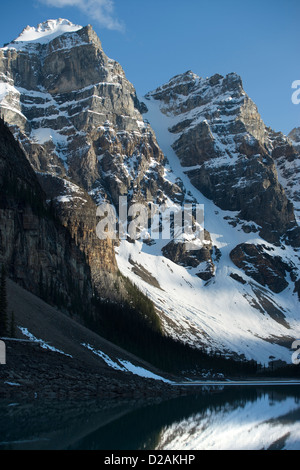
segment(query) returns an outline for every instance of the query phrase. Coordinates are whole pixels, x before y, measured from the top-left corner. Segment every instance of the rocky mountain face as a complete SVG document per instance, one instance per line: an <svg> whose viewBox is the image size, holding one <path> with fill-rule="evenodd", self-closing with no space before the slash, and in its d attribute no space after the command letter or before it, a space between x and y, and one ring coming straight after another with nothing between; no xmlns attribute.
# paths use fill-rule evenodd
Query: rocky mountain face
<svg viewBox="0 0 300 470"><path fill-rule="evenodd" d="M167 180L162 162L164 158L151 127L142 120L142 109L133 86L126 78L122 66L105 56L99 39L91 26L77 27L66 20L47 21L36 28L26 28L19 38L0 50L1 110L3 117L10 125L16 137L22 144L28 158L49 198L53 200L62 221L68 228L89 261L95 285L101 296L114 295L112 287L117 270L112 241L99 240L95 233L97 203L104 201L113 202L117 207L120 195L128 195L131 200L161 201L175 194L178 199L183 199L180 188Z"/></svg>
<svg viewBox="0 0 300 470"><path fill-rule="evenodd" d="M5 265L9 276L29 291L44 298L50 303L60 306L64 310L78 313L78 309L89 306L91 302L93 292L90 271L83 254L78 248L67 230L63 228L46 203L46 197L33 170L24 153L5 124L0 119L0 263Z"/></svg>
<svg viewBox="0 0 300 470"><path fill-rule="evenodd" d="M90 25L75 32L66 32L53 39L50 33L48 42L21 42L17 40L1 49L0 70L3 90L1 108L6 121L16 126L15 131L24 146L30 162L36 171L70 179L101 200L108 193L117 205L119 195L127 195L129 189L136 195L144 191L143 184L153 173L157 179L161 178L163 155L159 148L152 130L144 121L140 113L142 108L137 99L135 89L127 79L121 66L116 62L108 58L103 51L100 40ZM158 192L156 187L148 193L151 198ZM59 20L55 26L56 30L66 20ZM74 29L69 23L69 28Z"/></svg>
<svg viewBox="0 0 300 470"><path fill-rule="evenodd" d="M281 183L284 188L287 195L294 205L295 214L298 224L300 219L300 193L299 189L300 179L300 128L296 128L287 136L285 136L279 132L270 131L270 135L271 141L275 141L276 143L273 150L272 155L276 163L280 183Z"/></svg>
<svg viewBox="0 0 300 470"><path fill-rule="evenodd" d="M246 224L248 230L252 230L252 221L256 224L255 228L267 241L278 242L282 236L288 237L295 246L300 245L300 234L296 223L293 205L279 182L276 164L281 158L295 160L296 152L290 141L281 134L277 134L265 126L259 114L256 106L244 91L241 78L235 74L230 74L225 77L217 75L204 80L191 72L187 72L172 79L165 85L150 93L145 97L160 101L162 113L173 117L174 121L168 131L175 136L172 146L190 179L195 187L222 209L239 212L237 217L251 223Z"/></svg>
<svg viewBox="0 0 300 470"><path fill-rule="evenodd" d="M294 147L297 151L298 152L299 152L300 142L300 128L294 128L289 134L288 136L290 140L291 140Z"/></svg>
<svg viewBox="0 0 300 470"><path fill-rule="evenodd" d="M154 303L166 334L197 347L204 347L209 351L222 350L224 354L240 356L268 363L270 356L289 361L289 345L300 330L297 314L300 296L299 253L300 240L299 217L299 134L297 129L287 136L266 127L256 106L244 91L241 78L237 74L219 75L204 79L189 71L173 78L166 84L139 99L120 64L106 56L99 39L91 26L82 27L61 19L44 23L35 28L27 27L16 40L0 49L0 113L20 143L36 175L35 179L46 194L47 206L55 211L79 253L86 261L92 285L101 297L119 301L125 294L118 271L139 287ZM111 202L118 213L119 196L127 196L128 204L135 202L158 207L191 204L205 204L205 227L202 245L190 251L185 240L167 240L148 238L146 244L141 240L98 240L96 206L103 202ZM26 267L27 258L20 263Z"/></svg>

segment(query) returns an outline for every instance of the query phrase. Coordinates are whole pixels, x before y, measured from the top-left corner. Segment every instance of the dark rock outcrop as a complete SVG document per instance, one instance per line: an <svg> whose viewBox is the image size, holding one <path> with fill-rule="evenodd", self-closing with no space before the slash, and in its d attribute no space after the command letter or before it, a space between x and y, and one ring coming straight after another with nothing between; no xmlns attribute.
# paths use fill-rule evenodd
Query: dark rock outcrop
<svg viewBox="0 0 300 470"><path fill-rule="evenodd" d="M250 277L263 286L267 286L272 292L279 293L288 287L287 275L289 273L293 273L293 268L295 267L289 265L278 256L272 256L272 254L268 253L264 246L249 244L240 244L230 254L231 259L236 266L241 269Z"/></svg>
<svg viewBox="0 0 300 470"><path fill-rule="evenodd" d="M175 263L184 267L199 268L199 273L196 275L206 282L213 277L215 268L212 258L212 241L209 233L205 230L203 247L196 250L189 250L187 244L174 240L168 243L162 250L163 255Z"/></svg>

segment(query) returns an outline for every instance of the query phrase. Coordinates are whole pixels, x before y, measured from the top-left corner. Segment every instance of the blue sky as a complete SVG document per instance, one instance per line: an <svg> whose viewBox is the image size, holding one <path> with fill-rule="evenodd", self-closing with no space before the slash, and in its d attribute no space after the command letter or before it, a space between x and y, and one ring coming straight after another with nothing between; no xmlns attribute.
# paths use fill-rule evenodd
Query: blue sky
<svg viewBox="0 0 300 470"><path fill-rule="evenodd" d="M169 80L174 75L191 70L200 76L205 77L218 73L224 75L231 72L235 72L242 76L245 90L256 103L263 119L268 126L286 133L300 125L300 105L293 104L291 100L293 82L300 79L299 55L300 35L300 0L294 0L147 0L6 0L1 2L0 33L0 45L15 39L27 24L34 26L47 19L64 18L81 25L92 24L101 39L106 54L121 63L129 80L133 83L139 94L144 94Z"/></svg>

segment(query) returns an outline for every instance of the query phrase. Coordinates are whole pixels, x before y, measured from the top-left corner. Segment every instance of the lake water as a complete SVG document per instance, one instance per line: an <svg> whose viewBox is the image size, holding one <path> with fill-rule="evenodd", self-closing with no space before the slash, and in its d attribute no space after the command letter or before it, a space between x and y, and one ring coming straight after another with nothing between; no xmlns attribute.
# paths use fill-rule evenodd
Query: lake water
<svg viewBox="0 0 300 470"><path fill-rule="evenodd" d="M281 449L300 450L300 386L237 386L235 387L202 387L197 394L168 400L163 402L121 401L112 400L72 402L67 401L51 402L35 401L31 403L0 401L0 450L12 449L31 450L49 449L54 450L175 450L247 450L277 450Z"/></svg>

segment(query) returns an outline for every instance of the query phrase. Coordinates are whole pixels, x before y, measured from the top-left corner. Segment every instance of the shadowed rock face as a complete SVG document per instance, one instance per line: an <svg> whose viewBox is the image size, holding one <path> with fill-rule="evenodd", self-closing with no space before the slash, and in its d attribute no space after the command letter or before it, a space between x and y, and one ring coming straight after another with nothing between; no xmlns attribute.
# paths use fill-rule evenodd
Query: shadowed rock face
<svg viewBox="0 0 300 470"><path fill-rule="evenodd" d="M61 225L47 206L45 195L25 155L4 123L0 119L0 264L4 264L10 277L36 295L41 295L51 303L60 302L62 308L68 308L76 302L77 294L81 296L88 306L92 296L92 286L90 272L83 254L78 248L67 231Z"/></svg>
<svg viewBox="0 0 300 470"><path fill-rule="evenodd" d="M294 198L287 198L292 194L285 191L287 187L282 178L278 179L278 161L284 158L283 169L287 173L286 161L294 161L297 153L290 140L281 134L277 134L265 126L259 114L256 106L244 91L241 79L237 74L230 74L224 77L219 74L205 80L190 72L172 78L167 84L148 94L147 97L160 101L161 112L174 117L176 124L168 130L175 135L173 148L195 187L224 210L238 211L240 218L257 223L260 228L260 236L273 243L277 241L291 229L296 227L296 223L293 205ZM300 241L299 236L290 241L298 247Z"/></svg>
<svg viewBox="0 0 300 470"><path fill-rule="evenodd" d="M39 174L38 178L47 195L51 200L57 214L62 224L69 232L75 243L84 254L87 263L90 269L92 278L95 286L99 292L104 297L112 297L113 293L112 286L116 279L118 271L114 250L114 242L111 240L101 240L97 237L95 228L98 221L96 215L97 208L94 201L86 191L67 180L47 174Z"/></svg>

